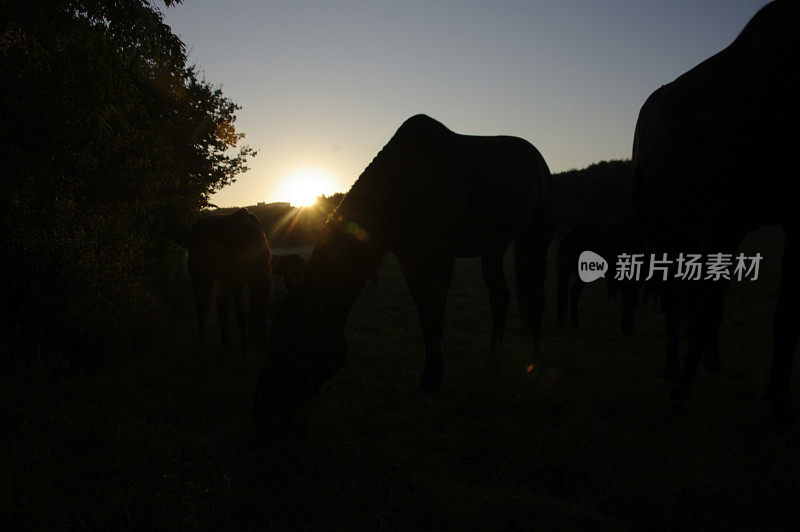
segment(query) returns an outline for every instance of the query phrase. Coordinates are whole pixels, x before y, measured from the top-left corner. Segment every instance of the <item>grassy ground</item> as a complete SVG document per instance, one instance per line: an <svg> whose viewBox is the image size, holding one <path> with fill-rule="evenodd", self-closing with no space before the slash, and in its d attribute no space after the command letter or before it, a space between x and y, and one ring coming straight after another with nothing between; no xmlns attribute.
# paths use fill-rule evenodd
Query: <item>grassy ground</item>
<svg viewBox="0 0 800 532"><path fill-rule="evenodd" d="M531 344L519 333L513 297L503 364L496 372L488 369L489 298L476 260L458 260L447 310L444 346L447 368L442 392L432 401L417 391L425 351L412 299L391 256L379 270L380 286L366 285L348 322L349 357L344 369L306 406L295 433L263 447L251 443L249 413L252 392L263 360L219 348L216 337L203 350L196 344L192 301L187 277L155 350L91 374L58 378L27 371L4 379L0 407L0 528L107 527L361 528L610 527L787 527L800 523L800 436L797 430L778 429L761 397L771 356L771 316L775 306L782 234L772 228L752 234L742 248L765 255L759 282L731 284L721 336L723 375L713 379L701 369L692 403L681 409L671 404L661 376L665 347L661 313L640 308L633 335L619 332L620 312L599 281L584 291L581 329L555 328L554 275L548 275L548 308L543 360L530 361ZM514 286L510 253L506 258L510 286Z"/></svg>

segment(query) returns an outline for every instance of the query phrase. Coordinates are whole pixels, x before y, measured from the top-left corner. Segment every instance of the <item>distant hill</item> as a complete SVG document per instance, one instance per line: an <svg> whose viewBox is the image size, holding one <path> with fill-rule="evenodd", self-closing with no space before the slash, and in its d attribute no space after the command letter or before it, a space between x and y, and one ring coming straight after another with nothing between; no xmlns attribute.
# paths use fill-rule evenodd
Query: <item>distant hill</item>
<svg viewBox="0 0 800 532"><path fill-rule="evenodd" d="M630 160L601 161L581 170L575 169L555 174L552 178L552 188L556 237L560 236L569 226L580 221L601 221L612 220L633 216ZM264 227L271 246L280 247L311 245L317 232L329 214L344 197L344 193L337 193L329 197L321 196L314 206L298 209L285 202L260 203L246 207L258 217ZM217 208L215 213L229 213L241 207Z"/></svg>
<svg viewBox="0 0 800 532"><path fill-rule="evenodd" d="M608 221L635 216L632 204L631 160L613 160L595 163L586 168L579 170L575 169L555 174L552 178L552 187L555 223L555 236L557 237L573 224L582 221Z"/></svg>
<svg viewBox="0 0 800 532"><path fill-rule="evenodd" d="M343 193L337 193L327 197L321 195L314 205L302 208L296 208L285 202L265 203L261 202L247 207L259 220L264 228L271 247L287 247L311 245L317 232L321 227L328 215L340 202L344 195ZM225 214L235 211L241 207L219 208L209 212Z"/></svg>

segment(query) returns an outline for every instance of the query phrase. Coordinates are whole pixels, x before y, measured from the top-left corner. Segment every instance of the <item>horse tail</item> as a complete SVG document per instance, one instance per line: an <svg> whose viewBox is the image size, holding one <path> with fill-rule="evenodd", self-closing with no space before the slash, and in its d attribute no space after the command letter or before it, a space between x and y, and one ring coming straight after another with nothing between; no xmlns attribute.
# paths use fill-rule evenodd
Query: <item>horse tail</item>
<svg viewBox="0 0 800 532"><path fill-rule="evenodd" d="M549 178L549 172L545 172L544 178L542 199L532 220L518 237L515 243L515 271L519 309L521 318L527 329L534 337L534 355L538 355L538 349L541 327L541 318L545 305L544 284L547 266L547 254L553 233L553 217L552 208L549 198L547 182Z"/></svg>
<svg viewBox="0 0 800 532"><path fill-rule="evenodd" d="M556 263L557 277L557 317L559 325L561 324L563 319L569 312L569 285L576 259L571 255L574 255L569 237L567 235L562 238L558 248Z"/></svg>

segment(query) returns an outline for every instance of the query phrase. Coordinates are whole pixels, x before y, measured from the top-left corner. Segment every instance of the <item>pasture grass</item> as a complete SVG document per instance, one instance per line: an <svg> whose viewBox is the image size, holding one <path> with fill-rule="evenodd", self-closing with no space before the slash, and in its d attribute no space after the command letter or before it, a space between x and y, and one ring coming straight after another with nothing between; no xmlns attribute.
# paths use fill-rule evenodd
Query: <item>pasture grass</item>
<svg viewBox="0 0 800 532"><path fill-rule="evenodd" d="M741 249L764 255L760 281L731 284L721 334L722 375L712 378L701 368L692 402L681 406L671 403L662 376L665 347L663 320L659 311L639 308L633 335L621 334L619 303L607 299L602 281L588 286L583 295L580 329L555 327L555 279L551 260L542 360L530 360L531 344L520 332L515 295L512 299L503 361L495 370L488 364L489 320L488 296L477 260L458 260L447 308L444 341L446 371L442 391L432 399L417 391L424 358L424 346L411 296L392 256L379 269L380 285L367 284L348 322L349 355L345 366L304 409L291 433L265 445L253 441L249 411L262 359L219 348L217 337L201 348L195 340L195 320L188 278L184 274L172 314L153 350L87 374L67 375L31 369L4 376L1 402L0 523L12 528L76 527L81 528L150 527L169 528L418 528L423 529L556 528L787 528L798 524L800 497L800 437L796 428L779 429L761 398L771 357L771 319L776 302L782 235L777 228L751 233ZM508 280L513 293L512 252L506 258Z"/></svg>

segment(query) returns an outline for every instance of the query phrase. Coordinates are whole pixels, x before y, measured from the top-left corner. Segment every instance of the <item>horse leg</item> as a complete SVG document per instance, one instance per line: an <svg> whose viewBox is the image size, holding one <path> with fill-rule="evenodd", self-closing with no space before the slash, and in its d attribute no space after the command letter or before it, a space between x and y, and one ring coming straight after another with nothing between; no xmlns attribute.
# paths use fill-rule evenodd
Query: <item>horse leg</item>
<svg viewBox="0 0 800 532"><path fill-rule="evenodd" d="M792 415L791 378L794 355L800 333L800 282L796 274L800 269L800 228L784 226L785 238L778 303L773 319L774 351L766 394L766 398L775 413L781 421L790 420Z"/></svg>
<svg viewBox="0 0 800 532"><path fill-rule="evenodd" d="M720 364L719 354L716 348L718 341L718 334L722 319L725 294L728 282L724 280L704 280L693 289L699 292L688 298L687 319L689 342L688 354L677 384L672 393L673 399L685 400L691 393L698 368L704 355L708 359L707 366L718 371ZM714 253L720 252L734 256L742 235L738 231L732 232L729 227L710 233L706 239L706 249Z"/></svg>
<svg viewBox="0 0 800 532"><path fill-rule="evenodd" d="M687 321L689 341L689 347L687 357L675 388L672 392L672 398L678 400L686 400L691 393L698 368L702 359L706 359L706 366L719 372L720 360L717 348L718 332L722 318L724 300L727 282L719 280L717 281L705 281L698 287L699 293L690 300L687 311Z"/></svg>
<svg viewBox="0 0 800 532"><path fill-rule="evenodd" d="M541 206L543 210L518 237L515 243L515 269L520 315L524 324L528 326L534 341L533 354L534 360L538 360L540 354L541 320L545 304L544 285L547 267L547 253L552 237L553 229L552 220L546 206Z"/></svg>
<svg viewBox="0 0 800 532"><path fill-rule="evenodd" d="M208 276L193 272L191 274L197 314L199 336L200 342L204 342L204 331L212 301L214 292L213 287L213 279Z"/></svg>
<svg viewBox="0 0 800 532"><path fill-rule="evenodd" d="M719 294L719 287L713 285L720 282L701 281L693 283L684 283L683 289L686 311L686 326L688 338L688 352L682 370L678 371L677 379L669 397L677 401L686 401L691 394L698 367L705 351L706 340L713 317L703 315L713 311L711 307L716 307L718 298L725 293ZM720 316L722 303L720 299ZM718 292L712 294L712 290Z"/></svg>
<svg viewBox="0 0 800 532"><path fill-rule="evenodd" d="M246 352L249 340L248 336L247 315L245 311L243 297L243 287L240 287L233 291L233 295L237 324L240 334L241 342L240 349L243 354Z"/></svg>
<svg viewBox="0 0 800 532"><path fill-rule="evenodd" d="M718 375L721 371L721 359L718 346L718 334L719 324L713 332L713 335L710 339L703 356L703 364L707 371L712 375ZM721 310L720 312L720 324L721 322ZM727 283L725 283L725 284L727 288ZM724 298L724 292L722 297Z"/></svg>
<svg viewBox="0 0 800 532"><path fill-rule="evenodd" d="M490 347L490 356L493 361L498 361L501 351L508 305L509 301L509 293L503 269L503 254L482 257L482 266L483 276L489 290L490 304L493 318Z"/></svg>
<svg viewBox="0 0 800 532"><path fill-rule="evenodd" d="M226 347L230 345L230 338L228 324L228 313L231 294L227 288L222 287L219 295L217 299L217 307L218 317L221 333L221 344Z"/></svg>
<svg viewBox="0 0 800 532"><path fill-rule="evenodd" d="M426 346L426 360L421 385L422 390L427 393L434 393L440 389L442 376L444 368L441 349L441 340L443 332L444 309L452 275L454 261L453 257L440 257L435 259L421 260L398 259L401 270L410 288L416 304Z"/></svg>
<svg viewBox="0 0 800 532"><path fill-rule="evenodd" d="M631 333L633 330L634 315L637 304L638 294L640 287L640 283L637 281L630 280L632 281L622 281L622 286L621 286L623 297L623 315L621 327L623 332L627 334Z"/></svg>
<svg viewBox="0 0 800 532"><path fill-rule="evenodd" d="M559 265L557 285L557 326L561 326L569 311L569 285L571 274L570 270Z"/></svg>
<svg viewBox="0 0 800 532"><path fill-rule="evenodd" d="M661 303L666 325L667 351L666 364L664 374L664 380L674 380L678 375L680 370L679 349L680 307L680 286L678 281L672 280L660 283L661 293Z"/></svg>
<svg viewBox="0 0 800 532"><path fill-rule="evenodd" d="M578 278L576 278L570 292L570 309L571 323L573 327L579 327L578 310L578 306L581 295L585 285L583 281Z"/></svg>

